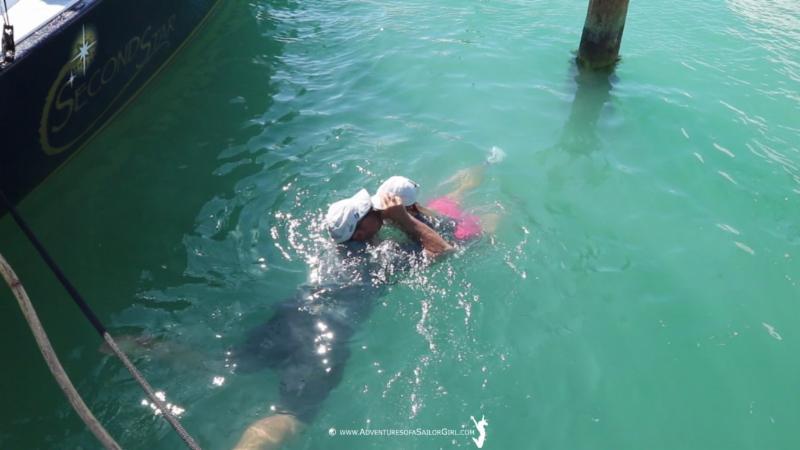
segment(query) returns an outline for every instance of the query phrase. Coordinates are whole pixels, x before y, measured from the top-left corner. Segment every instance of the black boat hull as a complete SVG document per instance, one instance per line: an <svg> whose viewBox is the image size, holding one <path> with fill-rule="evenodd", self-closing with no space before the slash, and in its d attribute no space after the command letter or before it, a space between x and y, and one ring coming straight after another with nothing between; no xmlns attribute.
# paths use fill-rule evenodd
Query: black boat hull
<svg viewBox="0 0 800 450"><path fill-rule="evenodd" d="M142 0L135 2L119 0L97 0L76 5L56 19L31 39L34 43L20 55L15 62L0 72L0 187L15 204L59 167L120 111L194 34L214 10L218 0Z"/></svg>

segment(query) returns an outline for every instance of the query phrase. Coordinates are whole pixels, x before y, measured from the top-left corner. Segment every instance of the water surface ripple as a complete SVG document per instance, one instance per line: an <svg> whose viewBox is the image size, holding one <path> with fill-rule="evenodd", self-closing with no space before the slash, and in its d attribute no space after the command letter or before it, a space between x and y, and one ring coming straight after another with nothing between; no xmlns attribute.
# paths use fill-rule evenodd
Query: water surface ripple
<svg viewBox="0 0 800 450"><path fill-rule="evenodd" d="M401 270L387 263L383 268L391 282L351 340L343 381L331 392L314 423L288 448L473 448L468 437L329 437L329 428L472 428L471 416L488 418L486 448L591 449L737 449L798 447L796 390L800 234L800 4L793 0L631 2L619 66L612 77L579 74L571 62L585 16L586 2L500 0L491 2L279 1L227 2L203 32L124 114L20 206L55 256L206 449L230 449L246 425L269 412L278 399L279 377L270 371L242 374L230 352L249 330L270 318L272 307L304 286L336 276L336 258L320 222L327 204L364 186L373 191L389 175L404 174L421 183L423 203L447 191L444 181L456 171L481 163L494 145L509 154L464 201L471 212L500 214L499 228L438 263ZM117 363L98 351L99 343L6 217L2 219L1 249L21 274L67 367L89 404L125 448L172 449L180 444ZM2 292L5 370L0 438L1 448L92 448L96 446L53 385L7 293Z"/></svg>

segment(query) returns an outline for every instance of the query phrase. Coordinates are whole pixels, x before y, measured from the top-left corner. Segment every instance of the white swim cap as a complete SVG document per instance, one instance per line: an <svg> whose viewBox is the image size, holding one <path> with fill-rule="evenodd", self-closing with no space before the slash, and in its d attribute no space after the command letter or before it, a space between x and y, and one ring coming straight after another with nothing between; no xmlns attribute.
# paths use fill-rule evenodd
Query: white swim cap
<svg viewBox="0 0 800 450"><path fill-rule="evenodd" d="M332 238L338 243L345 242L351 238L359 221L368 213L371 208L370 197L366 189L360 189L353 197L338 201L330 205L325 219L327 227Z"/></svg>
<svg viewBox="0 0 800 450"><path fill-rule="evenodd" d="M401 198L404 206L410 206L416 203L418 194L419 185L415 182L405 177L399 176L392 176L381 185L371 199L372 207L377 210L381 210L386 209L384 205L381 197L385 194L395 195Z"/></svg>

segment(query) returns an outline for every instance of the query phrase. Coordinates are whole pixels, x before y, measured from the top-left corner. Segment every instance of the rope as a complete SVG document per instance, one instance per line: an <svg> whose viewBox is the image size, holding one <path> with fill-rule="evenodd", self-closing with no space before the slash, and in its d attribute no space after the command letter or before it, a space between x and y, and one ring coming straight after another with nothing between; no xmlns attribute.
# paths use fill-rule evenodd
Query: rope
<svg viewBox="0 0 800 450"><path fill-rule="evenodd" d="M156 396L153 389L143 376L118 346L99 319L53 259L2 191L0 189L0 201L37 251L53 273L72 298L76 304L98 333L109 346L114 354L120 359L123 364L147 395L151 402L155 404L165 418L189 448L193 450L202 450L199 446L184 428L163 401Z"/></svg>
<svg viewBox="0 0 800 450"><path fill-rule="evenodd" d="M53 376L66 396L69 402L90 430L107 450L121 450L121 448L94 416L78 393L62 366L54 351L46 333L43 328L24 288L13 270L0 253L0 272L12 291L33 334L37 344Z"/></svg>

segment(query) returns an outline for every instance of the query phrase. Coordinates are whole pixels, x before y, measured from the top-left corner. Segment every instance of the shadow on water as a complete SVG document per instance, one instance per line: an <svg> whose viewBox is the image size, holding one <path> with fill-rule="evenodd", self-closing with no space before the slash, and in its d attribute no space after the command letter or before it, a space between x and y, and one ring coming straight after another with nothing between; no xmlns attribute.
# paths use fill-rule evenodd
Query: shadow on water
<svg viewBox="0 0 800 450"><path fill-rule="evenodd" d="M246 3L224 1L209 22L128 108L64 168L21 202L20 209L56 260L111 330L125 324L126 332L174 326L174 314L192 307L194 298L163 302L158 299L136 299L148 287L180 284L188 263L184 237L195 225L198 213L210 198L231 194L236 178L256 169L243 166L226 174L217 174L220 154L231 146L242 145L263 130L241 125L260 118L272 106L277 87L271 82L284 44L274 37L276 22ZM141 410L140 395L117 364L98 352L99 340L7 217L0 221L0 248L19 273L70 376L98 417L125 448L138 441L137 448L177 448L180 444L170 431ZM3 366L15 369L3 371L0 396L15 407L0 410L0 448L94 448L94 440L70 410L45 367L12 298L5 289L0 289ZM179 367L154 368L141 358L138 363L164 389L183 378ZM117 318L124 311L136 310L139 319L120 324Z"/></svg>
<svg viewBox="0 0 800 450"><path fill-rule="evenodd" d="M539 155L541 166L545 168L546 176L550 179L549 188L562 189L566 183L574 186L576 182L595 185L602 181L607 174L605 156L597 152L602 148L602 140L598 133L600 119L605 107L613 101L613 85L618 80L612 69L594 71L582 68L572 59L569 71L575 86L575 95L571 104L568 118L560 133L558 141ZM578 164L584 157L595 160L595 164L589 164L588 173L576 173L584 170L579 167L585 163Z"/></svg>
<svg viewBox="0 0 800 450"><path fill-rule="evenodd" d="M571 107L569 117L563 129L559 142L557 146L573 156L587 155L599 149L600 145L597 133L597 124L603 107L611 101L612 83L618 80L613 70L601 71L593 71L581 68L578 64L572 63L571 70L576 87L576 92Z"/></svg>
<svg viewBox="0 0 800 450"><path fill-rule="evenodd" d="M614 100L613 86L619 81L613 71L594 71L581 69L572 57L567 73L569 88L574 87L574 96L568 106L566 119L554 143L535 153L532 158L536 170L532 175L530 189L540 195L539 205L528 205L522 210L542 208L539 212L528 214L555 233L564 233L579 222L584 213L585 207L580 205L590 198L596 198L596 188L603 184L611 172L608 150L603 146L607 117L615 113L610 106ZM518 205L526 205L525 199L518 199Z"/></svg>

